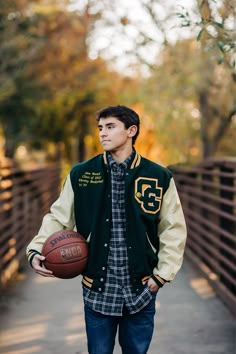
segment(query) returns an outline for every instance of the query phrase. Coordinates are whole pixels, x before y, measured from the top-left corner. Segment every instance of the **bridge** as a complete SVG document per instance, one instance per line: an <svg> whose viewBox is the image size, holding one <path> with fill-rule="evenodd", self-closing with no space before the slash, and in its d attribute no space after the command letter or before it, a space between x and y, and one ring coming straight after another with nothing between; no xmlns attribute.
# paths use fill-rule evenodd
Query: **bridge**
<svg viewBox="0 0 236 354"><path fill-rule="evenodd" d="M178 354L235 354L235 342L235 260L236 252L235 241L236 219L236 159L225 159L205 162L193 168L184 168L180 166L170 166L175 178L183 206L188 228L188 239L183 267L173 283L166 285L158 294L156 302L155 332L149 354ZM70 353L83 354L87 353L80 279L62 280L38 277L29 267L25 259L25 246L37 231L43 217L59 192L60 180L60 167L56 166L28 171L22 171L14 167L8 160L0 165L0 297L0 353L6 354L49 353ZM116 345L115 354L120 353L118 345Z"/></svg>

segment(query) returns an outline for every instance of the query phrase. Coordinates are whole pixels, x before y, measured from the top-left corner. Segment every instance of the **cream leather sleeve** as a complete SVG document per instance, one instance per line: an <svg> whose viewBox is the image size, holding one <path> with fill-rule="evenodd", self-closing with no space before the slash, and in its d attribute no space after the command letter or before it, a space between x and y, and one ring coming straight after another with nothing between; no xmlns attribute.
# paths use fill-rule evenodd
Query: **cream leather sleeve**
<svg viewBox="0 0 236 354"><path fill-rule="evenodd" d="M64 185L62 189L59 197L52 205L49 213L44 216L42 223L38 233L32 240L27 247L26 252L27 258L32 254L32 250L36 251L41 252L43 245L46 239L53 233L62 229L67 229L72 230L75 228L74 207L74 195L70 179L70 175L68 175L65 181Z"/></svg>
<svg viewBox="0 0 236 354"><path fill-rule="evenodd" d="M159 247L160 245L158 256L158 263L157 267L153 270L154 275L158 275L162 278L168 281L173 280L179 270L181 266L183 261L183 257L187 234L185 220L182 209L180 201L173 178L172 178L168 189L164 195L160 215L160 222L158 227Z"/></svg>

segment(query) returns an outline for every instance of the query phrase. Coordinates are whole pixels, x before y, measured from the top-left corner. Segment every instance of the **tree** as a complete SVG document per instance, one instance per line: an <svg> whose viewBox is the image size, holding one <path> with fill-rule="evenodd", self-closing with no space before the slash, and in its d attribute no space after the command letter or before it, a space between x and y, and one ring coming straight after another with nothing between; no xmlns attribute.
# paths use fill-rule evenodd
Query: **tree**
<svg viewBox="0 0 236 354"><path fill-rule="evenodd" d="M198 74L200 66L200 52L197 44L190 40L180 41L174 45L168 45L162 52L161 58L161 63L152 71L152 75L144 81L141 89L145 110L152 117L153 127L156 133L156 144L158 144L161 152L161 157L164 158L165 163L172 164L179 162L196 162L199 158L201 151L199 135L200 121L200 114L198 108L198 98L196 92L196 86L201 78Z"/></svg>
<svg viewBox="0 0 236 354"><path fill-rule="evenodd" d="M214 156L224 136L231 125L236 114L236 59L235 55L236 41L235 37L236 11L234 1L229 0L218 3L214 0L197 0L198 10L198 19L194 21L186 11L179 16L184 19L183 26L198 27L198 34L197 39L201 45L202 55L202 67L201 72L204 80L198 87L199 106L201 114L201 129L200 131L203 149L203 158Z"/></svg>
<svg viewBox="0 0 236 354"><path fill-rule="evenodd" d="M190 38L195 34L200 46L196 46L198 53L198 64L196 68L198 76L193 84L195 100L195 109L200 111L200 126L199 133L201 141L202 159L219 154L219 146L232 125L235 114L235 55L234 51L235 47L234 29L235 21L235 7L232 0L217 2L213 0L195 0L195 10L191 13L184 9L179 14L173 1L166 1L164 5L161 1L151 0L140 0L139 4L142 9L144 21L138 21L133 14L120 10L120 18L116 19L117 25L116 29L122 38L129 37L129 44L126 53L131 56L131 60L144 64L149 67L148 75L155 77L156 72L160 73L163 57L170 49L178 45L186 36ZM176 63L180 71L185 71L186 60L179 55L175 60L182 59L180 66ZM145 53L152 51L156 53L156 60L149 61ZM173 97L169 90L167 99L172 107ZM175 91L175 103L178 99L180 85ZM171 111L165 115L168 122L170 121ZM179 16L182 21L182 33L181 26L177 22ZM111 5L117 9L117 2L113 1ZM188 126L188 121L184 121L183 125ZM185 128L187 135L185 141L190 136ZM110 26L114 19L112 16ZM155 94L152 99L156 101Z"/></svg>
<svg viewBox="0 0 236 354"><path fill-rule="evenodd" d="M183 7L182 12L177 15L182 19L182 26L189 27L193 30L196 29L197 33L197 40L200 42L203 49L208 52L211 59L217 61L220 65L223 61L230 70L234 80L236 81L236 59L235 55L236 41L235 35L236 15L236 9L234 0L223 0L219 2L215 0L196 0L197 14L197 18L193 19L190 13Z"/></svg>
<svg viewBox="0 0 236 354"><path fill-rule="evenodd" d="M93 61L88 58L86 39L89 33L91 24L97 16L90 14L87 6L82 15L78 13L53 9L45 15L43 7L38 14L38 28L40 28L41 35L45 40L37 56L31 62L29 66L29 75L33 78L36 74L39 81L44 87L49 87L48 97L46 97L41 101L42 109L37 113L40 118L37 122L38 141L43 142L49 140L53 141L59 144L63 142L65 146L68 158L72 156L71 149L75 140L79 139L78 148L76 159L83 160L85 156L84 138L88 130L87 117L92 108L95 98L95 90L92 84L94 77L103 66L101 61Z"/></svg>
<svg viewBox="0 0 236 354"><path fill-rule="evenodd" d="M15 150L20 141L26 141L33 137L32 120L36 115L36 104L46 93L46 88L42 89L42 87L36 78L30 80L28 74L28 68L29 64L37 54L41 43L32 29L34 27L30 9L33 2L27 2L26 0L14 1L10 1L2 2L0 13L1 26L0 39L1 46L0 53L1 57L0 66L0 121L6 140L5 155L12 158Z"/></svg>
<svg viewBox="0 0 236 354"><path fill-rule="evenodd" d="M27 0L22 0L16 1L14 0L10 2L6 1L1 3L0 18L1 29L0 34L0 55L1 59L0 64L0 120L6 139L6 155L12 157L15 149L20 140L25 136L28 125L28 121L34 113L34 107L30 98L40 95L40 87L34 82L27 82L26 75L27 65L34 55L38 44L33 37L28 31L31 22L25 12L28 5Z"/></svg>
<svg viewBox="0 0 236 354"><path fill-rule="evenodd" d="M3 30L1 38L3 63L0 74L0 79L4 85L8 76L11 84L9 89L4 88L0 101L0 122L3 128L7 143L6 148L6 154L12 158L18 143L25 142L38 148L46 147L48 142L53 141L59 146L64 145L67 156L82 160L85 156L85 139L90 129L89 115L96 107L97 97L102 98L101 104L111 98L112 82L108 80L110 73L104 61L98 58L94 61L88 57L87 39L94 22L99 16L98 12L91 11L90 2L81 11L70 11L68 7L69 1L57 1L51 0L46 3L42 0L26 2L22 0L6 5L3 9L2 16ZM75 146L75 141L79 138L76 155L71 153L71 149ZM103 89L103 96L98 92Z"/></svg>

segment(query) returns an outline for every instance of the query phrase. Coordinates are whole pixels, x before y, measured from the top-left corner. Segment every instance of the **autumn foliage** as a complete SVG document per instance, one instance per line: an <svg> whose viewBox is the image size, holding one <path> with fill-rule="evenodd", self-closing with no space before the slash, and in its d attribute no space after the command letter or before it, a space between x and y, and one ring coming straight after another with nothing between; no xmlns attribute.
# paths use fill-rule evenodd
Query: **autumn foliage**
<svg viewBox="0 0 236 354"><path fill-rule="evenodd" d="M142 32L142 41L137 42L132 55L136 55L137 59L131 75L115 70L104 54L91 55L97 26L103 17L105 9L105 1L85 1L83 6L76 10L71 7L71 1L67 0L56 1L52 0L42 1L13 0L2 2L0 13L1 30L0 35L0 149L7 157L18 158L25 150L24 158L34 153L43 160L65 159L71 163L83 160L101 151L98 139L95 117L95 111L108 105L123 104L133 107L141 116L141 133L137 143L137 149L144 155L158 162L165 164L182 162L186 163L199 161L203 157L222 155L233 155L235 151L232 142L235 131L235 81L227 60L217 63L213 57L218 54L214 48L210 53L204 49L208 39L201 34L203 38L181 39L171 44L165 34L161 49L155 61L149 68L148 75L143 75L138 63L140 59L138 47L143 48L153 40ZM155 16L154 2L140 1L148 12L154 28L160 30L158 16ZM117 31L132 25L129 15L122 14ZM210 9L205 2L201 8L204 22L211 14ZM222 41L222 30L220 34Z"/></svg>

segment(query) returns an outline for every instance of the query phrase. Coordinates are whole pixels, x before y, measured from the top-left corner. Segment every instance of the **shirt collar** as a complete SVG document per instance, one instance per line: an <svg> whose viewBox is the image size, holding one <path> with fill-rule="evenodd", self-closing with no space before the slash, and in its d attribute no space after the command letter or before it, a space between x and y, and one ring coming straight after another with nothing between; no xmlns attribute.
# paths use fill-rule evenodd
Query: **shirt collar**
<svg viewBox="0 0 236 354"><path fill-rule="evenodd" d="M137 153L134 147L133 146L133 151L131 155L131 159L128 164L127 167L129 169L133 169L139 166L141 162L141 155ZM109 165L108 158L108 156L109 152L104 152L103 155L103 160L105 164L105 165Z"/></svg>
<svg viewBox="0 0 236 354"><path fill-rule="evenodd" d="M135 153L133 150L132 152L126 160L120 163L116 162L112 157L111 153L109 152L108 151L107 158L108 156L108 161L110 168L115 169L127 169L128 166L130 162L133 158Z"/></svg>

